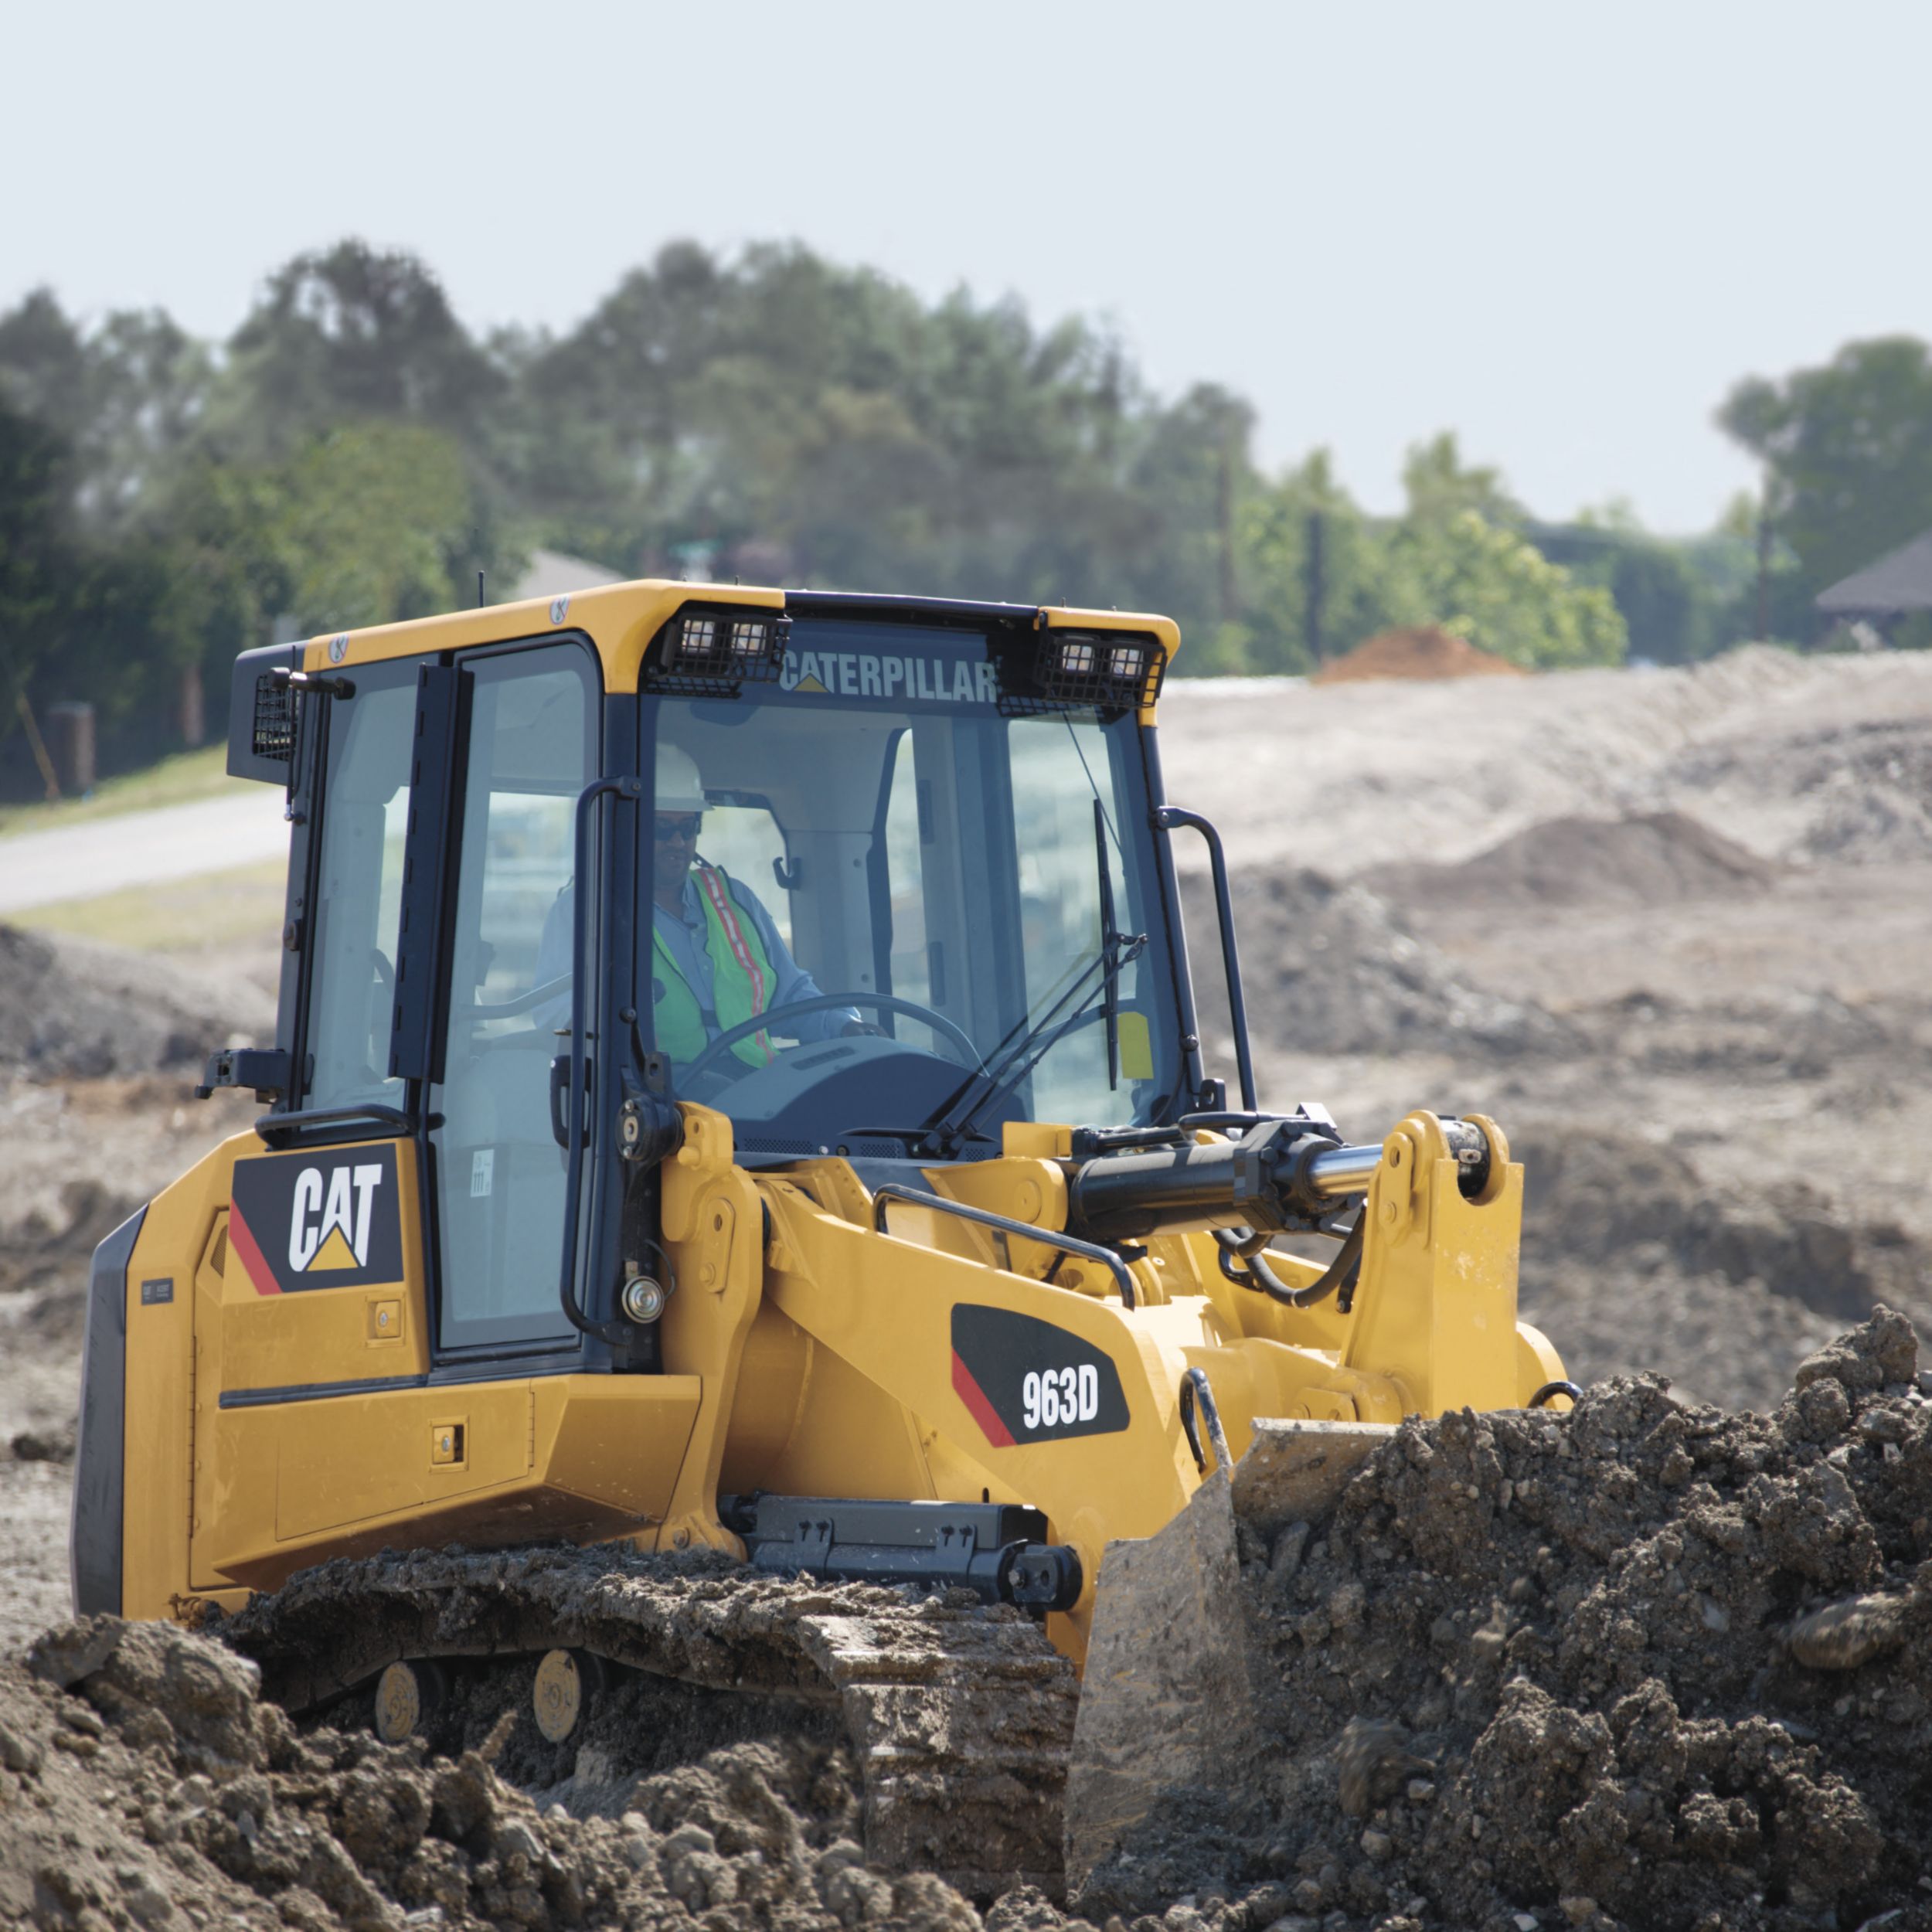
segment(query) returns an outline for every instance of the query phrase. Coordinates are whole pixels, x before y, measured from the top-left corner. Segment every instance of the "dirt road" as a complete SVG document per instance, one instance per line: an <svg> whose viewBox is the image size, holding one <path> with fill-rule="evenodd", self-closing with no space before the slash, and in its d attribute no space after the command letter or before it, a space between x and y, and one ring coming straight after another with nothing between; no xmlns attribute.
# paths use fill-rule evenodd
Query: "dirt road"
<svg viewBox="0 0 1932 1932"><path fill-rule="evenodd" d="M288 834L281 792L268 786L237 782L229 795L0 838L0 916L49 904L94 896L129 886L192 876L287 856Z"/></svg>

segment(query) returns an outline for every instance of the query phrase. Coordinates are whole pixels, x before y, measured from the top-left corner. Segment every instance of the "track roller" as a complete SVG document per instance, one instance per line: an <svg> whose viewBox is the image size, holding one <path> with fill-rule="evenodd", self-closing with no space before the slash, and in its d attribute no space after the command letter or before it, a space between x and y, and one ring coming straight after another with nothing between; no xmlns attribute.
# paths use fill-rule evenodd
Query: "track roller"
<svg viewBox="0 0 1932 1932"><path fill-rule="evenodd" d="M379 1740L390 1744L400 1743L418 1732L422 1724L441 1702L447 1689L447 1676L440 1666L429 1659L400 1660L387 1665L377 1682L373 1701L373 1726Z"/></svg>
<svg viewBox="0 0 1932 1932"><path fill-rule="evenodd" d="M604 1660L590 1652L558 1648L546 1652L538 1664L532 1692L533 1712L540 1733L552 1743L563 1743L574 1734L594 1701L605 1686L609 1670Z"/></svg>

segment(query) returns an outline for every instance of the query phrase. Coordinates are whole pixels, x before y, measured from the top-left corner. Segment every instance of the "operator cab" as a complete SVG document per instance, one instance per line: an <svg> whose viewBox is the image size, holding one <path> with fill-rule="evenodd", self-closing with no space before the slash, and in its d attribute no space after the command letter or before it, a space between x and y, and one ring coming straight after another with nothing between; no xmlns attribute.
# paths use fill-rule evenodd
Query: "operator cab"
<svg viewBox="0 0 1932 1932"><path fill-rule="evenodd" d="M1173 639L1164 620L1083 618L1026 607L794 593L740 602L675 586L625 586L585 597L585 628L509 609L329 643L268 648L237 662L230 770L287 782L294 825L281 1017L274 1053L228 1056L213 1078L274 1092L262 1138L276 1150L389 1139L428 1238L436 1375L516 1357L583 1366L651 1366L654 1347L614 1318L622 1282L643 1266L655 1174L635 1158L638 1121L677 1124L670 1102L697 1101L729 1117L736 1159L755 1168L832 1154L917 1167L995 1156L1012 1121L1154 1128L1216 1101L1195 1040L1150 711ZM651 611L641 658L598 625L605 603L616 628Z"/></svg>

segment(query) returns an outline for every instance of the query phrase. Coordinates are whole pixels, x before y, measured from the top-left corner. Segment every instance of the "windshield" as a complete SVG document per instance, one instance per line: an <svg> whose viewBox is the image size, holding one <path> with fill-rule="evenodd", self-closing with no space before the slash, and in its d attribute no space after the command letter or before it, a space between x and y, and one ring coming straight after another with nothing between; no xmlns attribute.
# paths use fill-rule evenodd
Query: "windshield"
<svg viewBox="0 0 1932 1932"><path fill-rule="evenodd" d="M1138 726L1132 715L1074 706L1005 716L985 638L954 630L801 621L794 624L782 679L727 698L645 697L646 731L655 738L650 1007L656 1047L670 1056L677 1094L726 1111L745 1152L930 1152L934 1128L967 1128L981 1152L1009 1118L1090 1124L1145 1124L1162 1115L1181 1078L1178 1032Z"/></svg>

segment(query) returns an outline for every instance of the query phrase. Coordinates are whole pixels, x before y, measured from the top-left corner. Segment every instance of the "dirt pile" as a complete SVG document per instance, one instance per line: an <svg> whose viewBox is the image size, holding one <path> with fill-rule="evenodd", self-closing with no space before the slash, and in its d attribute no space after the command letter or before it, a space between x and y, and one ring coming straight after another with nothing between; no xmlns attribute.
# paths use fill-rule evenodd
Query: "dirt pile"
<svg viewBox="0 0 1932 1932"><path fill-rule="evenodd" d="M1338 883L1311 869L1284 866L1247 868L1231 881L1251 1032L1257 1045L1291 1054L1468 1050L1485 1055L1513 1055L1559 1049L1570 1039L1567 1028L1539 1005L1493 996L1468 981L1437 949L1405 929L1381 899L1359 885ZM1182 876L1183 908L1201 1020L1210 1038L1230 1036L1213 890L1205 876Z"/></svg>
<svg viewBox="0 0 1932 1932"><path fill-rule="evenodd" d="M1788 849L1792 856L1845 865L1919 861L1932 857L1932 722L1920 714L1835 719L1786 730L1771 740L1725 740L1685 754L1673 775L1679 787L1736 799L1748 813L1758 801L1782 808Z"/></svg>
<svg viewBox="0 0 1932 1932"><path fill-rule="evenodd" d="M1483 675L1524 676L1522 668L1434 625L1391 629L1373 636L1343 655L1323 664L1312 675L1310 682L1318 685L1379 679L1437 679Z"/></svg>
<svg viewBox="0 0 1932 1932"><path fill-rule="evenodd" d="M1652 1377L1594 1389L1572 1414L1510 1412L1406 1423L1362 1467L1325 1520L1243 1530L1242 1592L1259 1651L1269 1746L1212 1834L1151 1826L1089 1886L1084 1910L1151 1910L1179 1893L1233 1900L1273 1879L1292 1928L1639 1927L1673 1932L1821 1932L1826 1927L1932 1926L1932 1422L1910 1324L1886 1311L1802 1364L1793 1392L1770 1417L1683 1407Z"/></svg>
<svg viewBox="0 0 1932 1932"><path fill-rule="evenodd" d="M1921 1323L1932 1318L1923 1284L1932 1279L1932 1250L1894 1223L1849 1223L1802 1182L1774 1187L1715 1186L1682 1151L1603 1128L1537 1125L1512 1135L1512 1153L1527 1170L1520 1293L1523 1316L1553 1339L1573 1378L1584 1383L1645 1369L1668 1375L1679 1388L1729 1409L1775 1407L1798 1362L1847 1321L1865 1318L1879 1304L1900 1308Z"/></svg>
<svg viewBox="0 0 1932 1932"><path fill-rule="evenodd" d="M368 1734L297 1730L279 1709L259 1702L257 1668L213 1641L169 1627L99 1617L47 1632L22 1665L0 1665L0 1920L49 1927L247 1925L324 1928L703 1925L710 1932L777 1926L817 1932L871 1923L975 1932L979 1914L936 1878L872 1872L850 1835L848 1786L823 1750L808 1741L740 1743L709 1752L695 1766L639 1781L622 1815L579 1818L509 1784L495 1768L509 1726L454 1758L426 1759L420 1745L386 1748Z"/></svg>
<svg viewBox="0 0 1932 1932"><path fill-rule="evenodd" d="M273 1002L257 988L239 979L214 985L157 957L0 926L0 1072L13 1071L41 1081L148 1073L168 1066L198 1067L209 1052L225 1044L250 1044L273 1032Z"/></svg>
<svg viewBox="0 0 1932 1932"><path fill-rule="evenodd" d="M1698 900L1761 890L1776 877L1776 868L1686 814L1672 811L1636 815L1613 820L1562 816L1529 828L1459 865L1380 866L1364 875L1364 883L1400 904L1483 906L1548 905L1643 906Z"/></svg>

